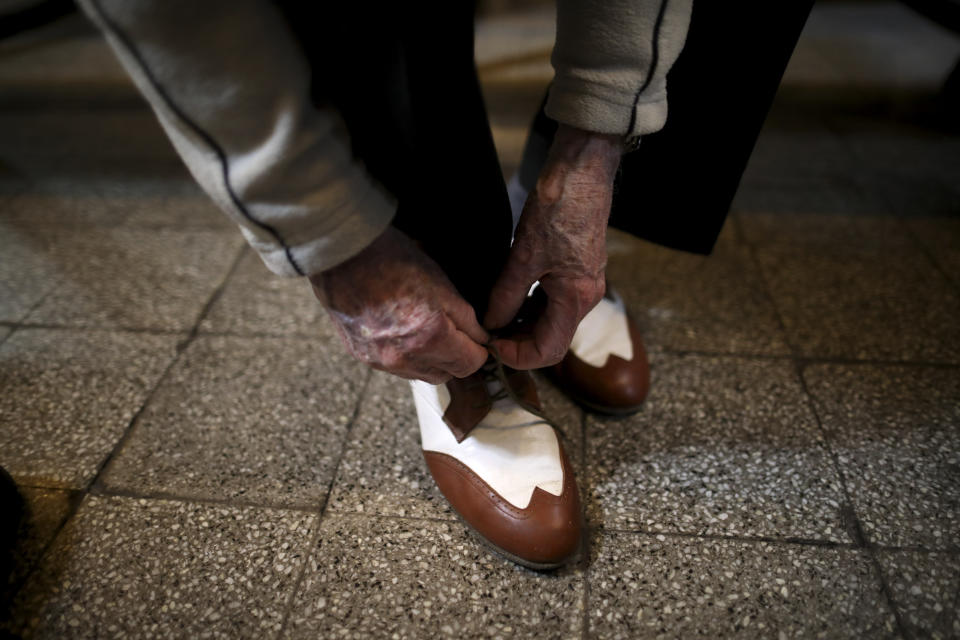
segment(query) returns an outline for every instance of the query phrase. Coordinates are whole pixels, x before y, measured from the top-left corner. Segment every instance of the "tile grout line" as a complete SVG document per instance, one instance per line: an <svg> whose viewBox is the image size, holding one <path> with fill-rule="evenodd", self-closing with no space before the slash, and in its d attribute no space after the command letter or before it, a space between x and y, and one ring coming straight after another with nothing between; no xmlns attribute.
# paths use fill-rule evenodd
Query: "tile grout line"
<svg viewBox="0 0 960 640"><path fill-rule="evenodd" d="M913 639L913 635L903 619L899 606L897 605L881 565L875 549L872 545L868 544L866 551L871 564L880 583L882 592L893 615L897 626L904 638L911 640Z"/></svg>
<svg viewBox="0 0 960 640"><path fill-rule="evenodd" d="M952 370L960 368L960 362L836 357L829 356L756 353L715 350L683 349L661 346L650 352L676 356L689 356L754 360L785 361L796 361L804 365L817 364L893 366L916 367L926 367ZM27 323L11 321L0 321L0 328L5 327L11 329L8 338L18 331L24 329L39 329L84 332L110 332L155 335L189 335L190 330L180 329L166 329L126 326L82 326L45 323ZM216 331L199 329L196 336L209 337L283 339L295 341L317 340L317 335L313 334L254 331Z"/></svg>
<svg viewBox="0 0 960 640"><path fill-rule="evenodd" d="M747 243L748 251L752 263L762 284L765 296L771 304L781 330L784 334L788 346L793 354L790 360L793 365L794 373L805 397L805 403L813 416L827 452L830 456L834 469L838 476L845 503L853 517L856 535L851 536L854 543L860 546L864 546L861 526L849 494L845 476L840 466L837 454L830 445L829 435L823 425L810 392L803 375L807 361L798 356L797 349L791 341L782 312L774 297L769 283L756 254L757 248L754 243ZM841 519L843 511L841 508Z"/></svg>
<svg viewBox="0 0 960 640"><path fill-rule="evenodd" d="M661 347L650 353L659 353L677 356L684 356L689 355L702 357L731 358L750 360L791 361L805 365L816 364L831 364L856 366L861 365L926 367L948 369L955 369L960 368L960 362L937 362L918 360L893 360L866 358L850 358L794 354L772 354L714 351L690 349L675 349L668 347Z"/></svg>
<svg viewBox="0 0 960 640"><path fill-rule="evenodd" d="M0 326L5 326L15 329L31 329L85 332L119 332L136 334L163 335L176 335L189 333L190 329L166 329L130 326L86 325L74 325L50 323L13 322L0 322Z"/></svg>
<svg viewBox="0 0 960 640"><path fill-rule="evenodd" d="M829 548L854 549L862 548L855 543L801 538L778 538L766 536L732 535L697 533L691 533L675 531L655 531L639 529L607 528L602 526L598 530L609 533L633 535L647 537L656 537L733 542L751 544L770 544L780 546L799 546Z"/></svg>
<svg viewBox="0 0 960 640"><path fill-rule="evenodd" d="M282 638L287 629L294 605L295 605L295 599L302 587L313 552L320 541L321 522L322 517L315 509L313 512L316 529L312 534L304 550L304 554L303 561L285 602L283 608L281 623L274 637L277 640Z"/></svg>
<svg viewBox="0 0 960 640"><path fill-rule="evenodd" d="M583 575L583 590L581 604L581 640L589 640L590 634L590 618L589 614L590 592L590 565L592 544L592 531L589 526L585 526L582 542L582 549L583 557L581 563ZM588 463L588 438L587 434L589 418L586 411L580 408L581 428L581 467L583 474L581 485L588 490L590 486L590 477ZM586 511L589 495L584 495L581 500L581 509ZM582 516L586 521L586 512Z"/></svg>
<svg viewBox="0 0 960 640"><path fill-rule="evenodd" d="M10 594L11 601L15 599L19 592L32 576L63 531L73 520L80 508L89 496L96 496L102 474L128 439L134 427L148 404L180 358L185 348L196 335L196 328L235 270L246 249L244 245L221 281L206 302L194 327L188 336L176 346L175 353L154 384L147 392L139 407L128 422L126 427L111 451L101 463L92 479L82 489L75 489L77 496L70 506L60 525L23 579Z"/></svg>
<svg viewBox="0 0 960 640"><path fill-rule="evenodd" d="M929 247L912 229L905 220L901 220L901 224L919 250L933 267L956 293L960 294L960 281L955 280L940 263L933 252Z"/></svg>
<svg viewBox="0 0 960 640"><path fill-rule="evenodd" d="M91 488L90 494L97 497L108 497L125 498L137 500L149 500L175 502L190 504L271 510L277 510L315 514L317 511L315 506L287 505L280 503L260 502L231 498L214 498L176 494L160 491L139 492L135 490L125 489L107 489L101 485Z"/></svg>
<svg viewBox="0 0 960 640"><path fill-rule="evenodd" d="M61 522L57 525L46 543L35 558L19 581L11 585L8 607L11 607L7 612L12 618L12 605L16 602L16 597L45 557L62 531L72 519L86 495L82 490L70 489L57 489L69 493L68 507L65 515Z"/></svg>
<svg viewBox="0 0 960 640"><path fill-rule="evenodd" d="M116 458L122 451L132 434L141 416L184 353L188 347L198 335L198 327L222 293L227 283L236 270L247 249L245 244L240 250L221 281L211 294L198 314L190 331L183 339L176 344L176 353L155 384L150 390L141 405L128 423L127 427L111 451L102 462L93 478L87 485L85 489L86 493L104 493L103 477Z"/></svg>
<svg viewBox="0 0 960 640"><path fill-rule="evenodd" d="M888 215L892 217L911 240L915 249L919 250L933 267L956 292L960 293L960 282L955 281L940 264L929 248L909 226L905 217L897 212L886 192L881 190L879 195ZM828 127L840 140L846 140L848 134L838 130L833 124L826 122ZM859 163L864 160L856 150L848 149L854 162ZM856 189L861 196L865 195L865 190L861 182L856 182ZM938 176L937 183L944 183L944 179Z"/></svg>
<svg viewBox="0 0 960 640"><path fill-rule="evenodd" d="M305 579L310 559L320 540L320 531L327 514L331 496L336 483L342 461L345 456L353 429L358 419L373 376L373 370L368 368L367 374L361 388L350 420L345 430L339 454L335 465L321 506L316 515L316 531L312 537L306 550L304 560L284 607L283 617L275 638L282 638L287 629L293 610L295 599L299 592Z"/></svg>
<svg viewBox="0 0 960 640"><path fill-rule="evenodd" d="M797 350L787 332L783 314L772 294L772 290L756 254L757 246L748 242L749 253L754 266L787 340L788 346L794 354L792 360L794 371L806 400L806 405L812 413L823 442L823 446L830 457L834 469L838 476L844 502L840 513L841 521L846 520L845 513L850 515L852 532L844 522L855 547L862 550L871 562L887 603L893 614L900 633L909 640L911 637L902 618L880 566L872 545L865 533L851 496L844 471L840 464L839 457L832 445L830 436L824 425L806 381L804 374L807 363L797 355Z"/></svg>

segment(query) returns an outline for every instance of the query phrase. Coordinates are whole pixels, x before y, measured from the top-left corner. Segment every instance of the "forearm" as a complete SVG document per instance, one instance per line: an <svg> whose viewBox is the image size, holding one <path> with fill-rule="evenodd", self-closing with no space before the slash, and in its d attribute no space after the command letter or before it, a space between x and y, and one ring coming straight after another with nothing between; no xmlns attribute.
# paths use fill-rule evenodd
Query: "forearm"
<svg viewBox="0 0 960 640"><path fill-rule="evenodd" d="M310 275L339 264L368 246L389 224L396 207L391 197L375 184L361 165L353 159L345 127L335 110L315 108L309 97L309 69L281 15L271 2L252 0L162 0L81 0L84 9L103 31L120 60L154 110L167 134L199 183L240 228L271 270L284 275Z"/></svg>
<svg viewBox="0 0 960 640"><path fill-rule="evenodd" d="M580 129L631 138L658 131L665 124L667 111L666 76L683 47L689 22L692 0L608 0L600 3L587 0L558 0L557 41L552 60L556 73L545 111L553 119Z"/></svg>

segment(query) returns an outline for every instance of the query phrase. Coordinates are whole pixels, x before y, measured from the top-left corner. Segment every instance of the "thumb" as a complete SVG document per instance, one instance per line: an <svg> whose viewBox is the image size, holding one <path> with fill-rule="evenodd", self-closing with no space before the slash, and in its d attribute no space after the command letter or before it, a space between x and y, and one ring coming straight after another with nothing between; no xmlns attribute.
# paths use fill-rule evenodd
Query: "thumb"
<svg viewBox="0 0 960 640"><path fill-rule="evenodd" d="M537 320L530 335L496 340L493 345L500 351L503 362L513 368L525 370L550 366L559 362L564 356L570 344L580 319L576 310L576 301L570 296L555 295L548 299L546 309Z"/></svg>
<svg viewBox="0 0 960 640"><path fill-rule="evenodd" d="M479 345L485 345L489 341L490 337L480 324L477 319L476 313L473 307L463 299L458 296L446 306L446 311L447 315L453 323L456 329L465 334L476 343Z"/></svg>
<svg viewBox="0 0 960 640"><path fill-rule="evenodd" d="M487 310L484 321L484 326L489 329L496 329L504 327L512 321L525 301L530 288L537 278L518 267L511 254L506 266L492 289Z"/></svg>

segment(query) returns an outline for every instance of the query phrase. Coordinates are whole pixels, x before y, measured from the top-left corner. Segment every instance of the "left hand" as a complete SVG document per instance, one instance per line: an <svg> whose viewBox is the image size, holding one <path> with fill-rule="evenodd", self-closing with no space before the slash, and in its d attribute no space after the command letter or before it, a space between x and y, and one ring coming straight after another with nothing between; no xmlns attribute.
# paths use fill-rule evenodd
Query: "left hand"
<svg viewBox="0 0 960 640"><path fill-rule="evenodd" d="M563 358L581 320L602 297L605 291L606 231L612 199L614 180L622 152L620 137L588 132L561 125L534 190L530 193L521 216L507 263L492 291L484 324L487 329L501 328L514 319L533 283L539 280L547 299L547 307L535 322L531 333L520 337L496 339L493 343L505 364L516 369L533 369L555 364Z"/></svg>

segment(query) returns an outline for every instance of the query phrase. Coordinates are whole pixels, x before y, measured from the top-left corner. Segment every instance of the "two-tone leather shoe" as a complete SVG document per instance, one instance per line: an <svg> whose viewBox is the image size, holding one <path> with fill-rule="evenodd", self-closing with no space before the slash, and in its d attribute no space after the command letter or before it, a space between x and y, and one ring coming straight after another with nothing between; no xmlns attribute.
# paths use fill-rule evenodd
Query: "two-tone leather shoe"
<svg viewBox="0 0 960 640"><path fill-rule="evenodd" d="M638 328L627 312L619 295L608 287L608 293L580 323L567 353L561 362L547 369L546 373L563 392L586 408L603 414L616 415L630 414L639 410L649 390L650 376L648 359Z"/></svg>
<svg viewBox="0 0 960 640"><path fill-rule="evenodd" d="M540 406L533 380L528 373L498 367L492 361L472 376L437 386L417 380L411 383L420 426L423 455L437 486L463 521L489 545L502 555L529 568L543 570L558 567L572 560L579 552L582 528L582 514L576 481L559 434L540 414Z"/></svg>

